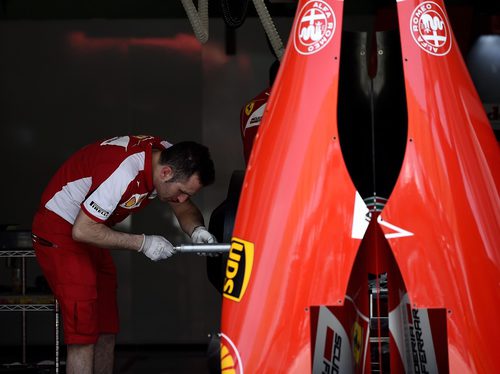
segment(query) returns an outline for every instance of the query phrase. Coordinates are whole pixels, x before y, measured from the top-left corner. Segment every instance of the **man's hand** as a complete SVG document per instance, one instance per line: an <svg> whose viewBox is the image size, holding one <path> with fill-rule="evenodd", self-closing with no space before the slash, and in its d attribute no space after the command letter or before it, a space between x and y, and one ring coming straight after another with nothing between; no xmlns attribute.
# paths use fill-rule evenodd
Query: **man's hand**
<svg viewBox="0 0 500 374"><path fill-rule="evenodd" d="M192 242L195 243L201 244L205 243L208 244L215 243L217 242L215 237L203 226L197 226L193 231L191 235Z"/></svg>
<svg viewBox="0 0 500 374"><path fill-rule="evenodd" d="M203 226L197 226L193 231L191 235L192 242L194 243L201 244L208 244L217 243L215 236L214 236ZM216 257L220 254L215 252L209 253L208 254L204 252L202 253L196 253L199 255L204 256L208 255L210 257Z"/></svg>
<svg viewBox="0 0 500 374"><path fill-rule="evenodd" d="M168 240L161 236L153 235L143 235L143 241L139 251L145 254L149 258L154 261L162 260L167 258L173 255L175 251L172 245Z"/></svg>

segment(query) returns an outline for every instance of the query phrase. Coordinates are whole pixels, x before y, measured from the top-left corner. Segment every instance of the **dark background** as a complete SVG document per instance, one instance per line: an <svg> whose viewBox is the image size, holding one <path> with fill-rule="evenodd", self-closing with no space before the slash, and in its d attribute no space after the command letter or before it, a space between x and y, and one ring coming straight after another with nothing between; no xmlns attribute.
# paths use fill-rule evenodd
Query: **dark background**
<svg viewBox="0 0 500 374"><path fill-rule="evenodd" d="M193 140L204 143L211 149L217 171L217 182L195 197L207 222L213 209L225 198L232 170L244 169L243 151L239 130L239 112L244 104L268 85L268 70L274 59L251 1L247 20L238 30L227 29L222 19L219 1L210 1L209 42L202 46L195 38L180 1L151 0L77 1L2 0L0 7L0 153L3 169L1 189L2 203L0 222L28 230L42 190L58 166L75 150L96 139L128 134L157 134L170 141ZM118 338L118 344L206 344L207 334L218 329L220 310L220 296L207 280L204 258L193 255L177 255L165 262L155 263L136 253L114 251L119 274L119 296L122 330ZM499 105L499 69L500 60L498 39L487 49L478 48L475 43L479 35L500 32L498 2L453 0L445 2L455 34L484 102ZM120 227L125 230L165 235L175 244L187 242L188 238L177 230L175 220L167 208L156 202ZM361 30L371 24L376 13L395 3L384 1L349 1L345 0L344 28ZM52 317L44 313L31 313L28 318L30 344L52 344ZM274 1L269 7L282 38L286 42L295 10L296 2ZM0 345L17 345L20 341L19 317L12 313L2 313L0 317ZM28 282L31 286L40 274L35 261L30 259ZM0 262L0 284L9 284L11 271Z"/></svg>

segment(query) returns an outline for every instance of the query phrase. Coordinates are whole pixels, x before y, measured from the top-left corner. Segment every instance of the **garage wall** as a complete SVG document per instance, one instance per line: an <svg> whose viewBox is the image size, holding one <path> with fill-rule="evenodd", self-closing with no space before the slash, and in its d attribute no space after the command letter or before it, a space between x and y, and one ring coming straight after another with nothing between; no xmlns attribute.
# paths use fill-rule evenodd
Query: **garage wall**
<svg viewBox="0 0 500 374"><path fill-rule="evenodd" d="M216 165L217 182L194 197L208 222L211 212L226 196L228 182L233 170L245 168L239 129L239 112L243 104L262 90L268 84L268 68L274 60L258 20L250 18L237 32L237 53L229 57L225 52L224 37L225 29L221 20L210 20L210 40L202 47L194 37L187 19L163 20L0 21L0 154L4 170L2 185L3 208L0 212L0 224L17 224L20 229L28 229L43 188L59 165L75 150L94 140L125 134L157 134L170 141L196 140L209 146ZM155 263L136 253L114 251L118 271L122 330L118 338L118 344L206 343L208 332L217 331L220 311L220 296L207 281L204 258L191 255L177 255L165 262ZM120 229L165 235L176 245L189 239L179 231L168 208L157 202L127 221ZM50 313L28 313L29 344L51 344L53 322ZM0 345L18 344L20 340L20 314L3 312L0 316ZM28 286L33 287L40 273L35 261L29 260ZM11 272L0 259L0 285L9 284ZM276 20L285 40L291 20Z"/></svg>

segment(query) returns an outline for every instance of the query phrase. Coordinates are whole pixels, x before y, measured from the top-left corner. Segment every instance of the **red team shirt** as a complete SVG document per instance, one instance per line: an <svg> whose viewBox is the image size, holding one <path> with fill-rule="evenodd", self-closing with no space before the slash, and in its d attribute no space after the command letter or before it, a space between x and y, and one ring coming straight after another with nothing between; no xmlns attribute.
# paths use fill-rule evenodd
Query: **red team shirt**
<svg viewBox="0 0 500 374"><path fill-rule="evenodd" d="M167 149L171 144L158 138L150 136L122 136L89 145L81 149L63 164L49 183L42 196L39 213L46 209L56 214L72 225L81 209L92 219L110 226L120 222L133 212L145 207L156 195L152 179L152 149Z"/></svg>
<svg viewBox="0 0 500 374"><path fill-rule="evenodd" d="M240 114L240 130L243 143L245 161L248 165L248 162L255 137L262 119L270 93L270 87L267 88L245 105Z"/></svg>

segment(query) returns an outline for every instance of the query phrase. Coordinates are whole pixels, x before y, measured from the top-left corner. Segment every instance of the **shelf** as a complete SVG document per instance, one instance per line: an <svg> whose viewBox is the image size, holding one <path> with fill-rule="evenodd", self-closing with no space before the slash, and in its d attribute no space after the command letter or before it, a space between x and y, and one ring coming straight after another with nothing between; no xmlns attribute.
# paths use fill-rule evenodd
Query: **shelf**
<svg viewBox="0 0 500 374"><path fill-rule="evenodd" d="M0 231L0 258L20 258L20 260L10 263L12 270L16 272L12 282L15 286L12 287L14 293L0 294L0 312L22 312L22 365L27 365L27 356L26 352L27 340L27 312L53 312L55 323L55 373L58 374L60 365L59 352L60 339L59 338L59 306L57 301L52 294L33 293L27 293L26 280L27 262L26 258L35 258L35 252L32 246L31 235L30 231L25 230L23 231Z"/></svg>
<svg viewBox="0 0 500 374"><path fill-rule="evenodd" d="M54 296L51 294L27 294L23 295L17 294L0 294L0 304L54 304Z"/></svg>
<svg viewBox="0 0 500 374"><path fill-rule="evenodd" d="M35 254L33 249L22 249L10 250L0 249L0 257L35 257Z"/></svg>
<svg viewBox="0 0 500 374"><path fill-rule="evenodd" d="M55 300L53 295L0 295L0 311L55 311Z"/></svg>
<svg viewBox="0 0 500 374"><path fill-rule="evenodd" d="M20 296L14 295L4 296L0 295L0 312L11 311L17 312L22 311L36 312L55 311L55 298L51 295L28 295Z"/></svg>
<svg viewBox="0 0 500 374"><path fill-rule="evenodd" d="M55 305L53 304L10 304L6 305L0 305L0 312L20 312L24 311L31 312L40 312L55 311Z"/></svg>

